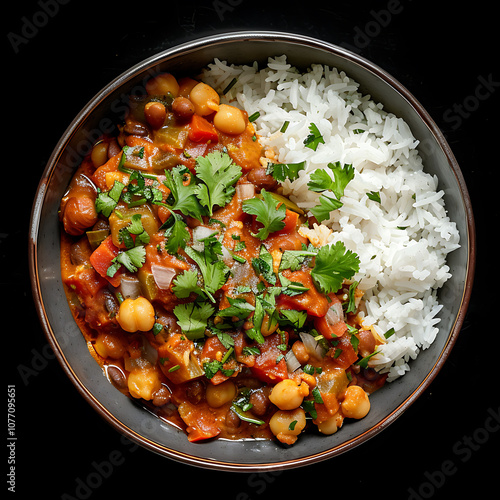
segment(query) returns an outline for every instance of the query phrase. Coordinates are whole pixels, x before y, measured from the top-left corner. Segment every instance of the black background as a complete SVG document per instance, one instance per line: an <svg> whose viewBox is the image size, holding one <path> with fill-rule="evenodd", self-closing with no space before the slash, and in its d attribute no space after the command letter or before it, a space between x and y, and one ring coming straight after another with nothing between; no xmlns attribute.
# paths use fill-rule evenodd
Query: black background
<svg viewBox="0 0 500 500"><path fill-rule="evenodd" d="M39 1L18 2L5 18L2 115L1 180L3 207L0 230L3 356L8 362L7 382L16 388L16 495L30 498L43 494L45 499L128 498L138 497L251 499L293 495L319 498L442 498L471 491L481 494L497 483L499 419L497 292L494 277L498 277L496 232L498 225L498 107L500 91L497 14L493 2L439 2L400 0L275 3L244 0L158 2ZM27 255L29 219L33 197L45 165L57 141L79 110L104 86L135 63L166 48L197 37L222 32L254 29L287 31L308 35L349 48L384 68L409 89L426 108L445 135L463 171L472 201L478 234L478 258L473 296L462 331L447 363L425 394L385 431L354 450L314 466L265 474L238 474L194 468L160 457L127 441L93 411L68 380L47 345L32 302Z"/></svg>

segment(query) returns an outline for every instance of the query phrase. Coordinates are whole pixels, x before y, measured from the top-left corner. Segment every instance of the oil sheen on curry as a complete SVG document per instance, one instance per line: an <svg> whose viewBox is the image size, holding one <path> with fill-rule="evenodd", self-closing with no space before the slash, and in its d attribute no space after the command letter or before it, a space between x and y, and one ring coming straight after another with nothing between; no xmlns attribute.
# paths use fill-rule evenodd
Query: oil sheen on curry
<svg viewBox="0 0 500 500"><path fill-rule="evenodd" d="M359 258L340 243L322 246L306 230L316 220L282 195L281 183L300 169L300 165L279 165L273 153L261 146L250 115L234 106L221 103L218 91L195 79L162 73L146 82L142 95L130 97L128 114L113 136L103 136L79 166L60 205L62 276L71 310L84 335L93 358L102 366L107 379L120 391L140 401L163 419L184 430L190 442L218 438L233 439L274 439L291 446L304 431L332 435L347 421L365 417L370 409L369 395L384 384L386 378L367 366L380 341L374 331L363 328L357 314L364 309L362 295L352 278L359 268Z"/></svg>

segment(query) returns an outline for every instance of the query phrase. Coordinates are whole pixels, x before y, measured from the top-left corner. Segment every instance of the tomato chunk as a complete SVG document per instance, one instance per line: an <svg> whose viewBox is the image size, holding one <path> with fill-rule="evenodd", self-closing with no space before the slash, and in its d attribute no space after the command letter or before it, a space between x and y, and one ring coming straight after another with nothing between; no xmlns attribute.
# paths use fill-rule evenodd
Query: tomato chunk
<svg viewBox="0 0 500 500"><path fill-rule="evenodd" d="M107 280L111 285L115 287L119 286L121 279L120 275L123 271L122 268L118 269L118 270L113 277L107 276L107 271L113 260L119 252L119 248L113 244L110 234L93 252L90 257L90 262L98 274Z"/></svg>
<svg viewBox="0 0 500 500"><path fill-rule="evenodd" d="M251 368L252 373L260 380L271 384L275 384L283 380L288 378L288 372L284 356L284 352L277 347L283 344L280 333L273 333L265 339L264 343L257 345L261 353L255 359L255 363ZM287 338L289 334L285 334ZM286 338L286 343L289 341Z"/></svg>
<svg viewBox="0 0 500 500"><path fill-rule="evenodd" d="M209 121L202 117L198 115L194 114L191 120L189 133L188 134L189 139L194 142L209 142L207 141L218 142L218 136L216 128Z"/></svg>

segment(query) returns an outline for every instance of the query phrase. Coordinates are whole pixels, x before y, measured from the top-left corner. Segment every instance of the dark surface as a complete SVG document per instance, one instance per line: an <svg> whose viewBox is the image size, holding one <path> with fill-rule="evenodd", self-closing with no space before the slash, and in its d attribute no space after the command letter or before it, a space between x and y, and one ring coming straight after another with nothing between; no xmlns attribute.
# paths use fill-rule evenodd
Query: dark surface
<svg viewBox="0 0 500 500"><path fill-rule="evenodd" d="M498 182L498 108L500 89L496 17L485 1L459 6L452 2L421 2L404 0L285 4L283 8L249 0L191 1L106 5L102 2L41 0L21 3L11 8L5 28L4 103L2 170L8 177L2 184L5 210L0 231L3 332L8 369L6 385L15 385L15 493L27 499L43 493L47 499L126 498L145 497L251 499L291 495L300 484L304 495L346 498L361 497L400 499L441 498L468 491L484 492L497 483L495 457L500 427L495 306L497 266L493 264L497 245L485 239L494 233L499 214L496 194ZM351 452L311 467L265 474L236 474L193 468L159 457L125 440L95 413L74 388L50 352L33 305L28 271L27 238L32 199L50 152L75 115L101 88L132 65L172 45L209 34L250 29L297 32L344 46L375 62L406 86L429 112L444 133L462 169L471 196L478 236L478 256L475 285L467 317L451 356L427 392L385 431ZM8 474L9 447L5 450Z"/></svg>

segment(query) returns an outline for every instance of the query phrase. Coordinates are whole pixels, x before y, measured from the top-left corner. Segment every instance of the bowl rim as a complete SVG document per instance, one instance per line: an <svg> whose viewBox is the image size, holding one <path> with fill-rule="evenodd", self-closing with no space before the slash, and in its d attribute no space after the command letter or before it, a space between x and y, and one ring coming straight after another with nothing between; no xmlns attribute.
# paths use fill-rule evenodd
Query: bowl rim
<svg viewBox="0 0 500 500"><path fill-rule="evenodd" d="M472 292L476 257L475 226L471 202L463 175L456 159L442 132L426 110L405 86L376 64L365 58L338 45L308 36L283 31L231 31L197 38L171 47L145 59L123 72L97 93L82 109L63 133L46 164L36 191L32 207L29 231L28 253L30 278L33 298L39 319L47 339L65 373L80 393L100 415L119 432L140 445L160 455L189 465L233 472L257 472L290 468L313 464L340 454L361 444L376 435L391 424L409 408L428 387L442 368L456 341L464 320ZM400 94L416 112L429 130L442 150L458 183L466 215L468 257L465 284L460 307L445 344L426 376L404 401L381 420L361 434L332 448L303 457L277 462L243 464L199 457L163 446L141 435L123 423L102 405L96 397L88 390L69 364L53 331L46 313L39 280L37 246L39 224L47 186L64 149L81 122L97 105L107 95L135 76L162 61L182 53L186 54L206 46L246 41L283 42L307 46L336 54L374 74Z"/></svg>

